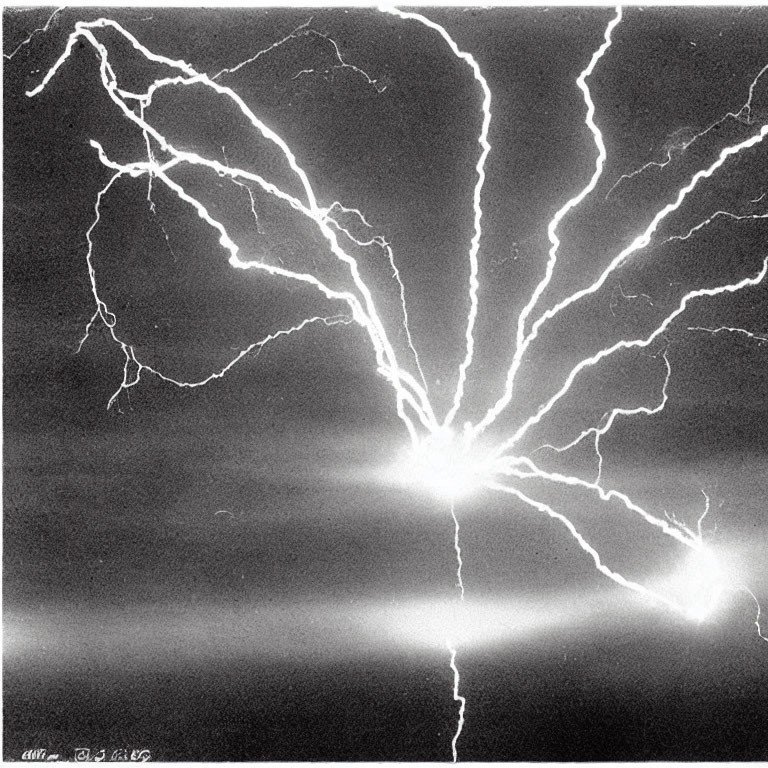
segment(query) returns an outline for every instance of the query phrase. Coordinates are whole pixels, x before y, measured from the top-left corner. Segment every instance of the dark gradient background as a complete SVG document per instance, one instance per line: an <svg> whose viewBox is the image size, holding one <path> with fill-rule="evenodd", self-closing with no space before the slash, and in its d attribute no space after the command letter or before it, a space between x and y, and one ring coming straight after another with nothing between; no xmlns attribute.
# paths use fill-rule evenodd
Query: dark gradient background
<svg viewBox="0 0 768 768"><path fill-rule="evenodd" d="M35 746L71 758L75 748L147 748L160 760L449 760L457 712L445 638L459 626L461 691L469 703L458 750L462 760L768 760L768 647L754 628L756 605L745 592L730 592L712 617L698 625L646 604L599 575L565 530L514 501L482 493L460 504L466 606L457 614L452 522L445 504L390 481L384 473L407 438L362 332L354 327L314 327L267 347L203 389L182 390L146 375L109 410L105 406L122 378L122 356L101 328L74 354L93 308L84 255L96 194L110 176L87 141L95 138L120 162L140 158L142 144L100 89L93 50L77 50L40 97L26 98L61 52L76 20L102 16L97 9L67 9L4 65L4 758L13 761ZM106 9L150 49L213 73L255 54L305 22L336 40L345 59L387 87L380 93L351 68L338 68L327 39L301 36L225 79L292 146L325 205L335 199L359 208L393 246L406 291L411 328L437 411L449 408L462 354L480 99L476 83L437 35L421 25L367 10L172 10ZM493 92L476 357L461 417L477 419L499 394L511 353L514 321L543 270L548 219L590 178L595 152L575 79L600 43L612 9L512 9L426 10L477 58ZM768 116L767 83L755 90L752 125L730 119L669 164L608 191L616 180L745 103L751 80L767 62L768 11L758 8L631 9L590 82L608 152L605 175L595 194L562 225L562 266L542 305L588 283L695 171L711 163L721 147L749 136ZM694 526L708 493L712 505L703 530L728 571L768 604L768 399L768 344L739 335L687 331L687 326L738 326L765 337L768 290L763 286L693 307L664 337L673 373L663 414L620 421L604 441L604 479L661 516L665 511ZM289 284L231 270L215 237L159 188L150 215L145 180L123 182L106 199L94 238L101 291L140 358L176 377L198 377L215 371L239 348L308 314L341 309ZM531 350L517 400L490 434L502 437L551 391L574 362L623 336L653 327L686 291L755 275L768 251L766 222L718 220L689 241L639 252L599 294L563 315ZM568 441L612 407L658 402L664 373L660 346L608 363L581 381L526 447ZM189 88L157 100L162 127L183 147L286 178L279 162L221 101ZM264 199L262 233L254 231L245 192L214 179L178 174L232 224L247 251L343 280L312 233ZM583 523L614 566L648 582L674 578L681 553L633 520L574 495L556 501ZM720 208L753 215L768 209L768 157L762 146L733 159L661 227L659 239L684 232ZM397 313L397 291L381 250L357 253L403 360L409 361ZM4 10L4 52L10 52L50 15L52 9ZM161 76L103 32L130 83ZM592 478L595 457L586 449L562 458L562 466Z"/></svg>

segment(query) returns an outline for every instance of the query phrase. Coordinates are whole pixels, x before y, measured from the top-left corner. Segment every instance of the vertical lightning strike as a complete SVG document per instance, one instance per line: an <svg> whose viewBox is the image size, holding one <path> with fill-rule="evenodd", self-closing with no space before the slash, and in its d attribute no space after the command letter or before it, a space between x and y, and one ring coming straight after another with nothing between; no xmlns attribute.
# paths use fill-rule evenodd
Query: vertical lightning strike
<svg viewBox="0 0 768 768"><path fill-rule="evenodd" d="M466 345L466 355L460 366L457 384L452 407L444 418L443 426L450 426L460 407L463 396L467 372L474 356L474 327L477 315L479 282L478 277L478 255L482 233L481 228L482 211L481 204L481 194L485 180L485 163L491 148L488 138L491 118L491 92L477 62L471 54L461 51L445 28L419 14L404 12L390 6L382 6L381 10L395 15L406 20L415 20L438 32L448 44L455 56L467 62L483 92L482 114L483 118L478 142L481 148L481 153L476 166L477 180L473 193L474 229L469 252L470 273L469 280L469 297L470 305L465 335Z"/></svg>
<svg viewBox="0 0 768 768"><path fill-rule="evenodd" d="M703 522L710 510L710 499L707 493L702 490L705 500L705 507L703 512L697 520L697 537L700 542L703 541Z"/></svg>
<svg viewBox="0 0 768 768"><path fill-rule="evenodd" d="M465 592L462 577L462 568L463 564L460 545L459 535L460 531L459 522L455 512L455 504L453 500L451 500L450 510L454 525L454 546L457 562L457 585L460 590L460 599L463 600Z"/></svg>
<svg viewBox="0 0 768 768"><path fill-rule="evenodd" d="M452 739L451 744L453 761L455 764L458 760L457 743L463 729L465 720L466 698L459 694L460 676L456 661L457 651L449 639L447 646L450 653L450 666L453 672L453 700L459 703L459 711L457 729Z"/></svg>
<svg viewBox="0 0 768 768"><path fill-rule="evenodd" d="M101 316L98 308L91 317L86 325L83 336L81 337L75 350L75 354L79 354L82 350L83 346L89 338L91 330L94 324Z"/></svg>

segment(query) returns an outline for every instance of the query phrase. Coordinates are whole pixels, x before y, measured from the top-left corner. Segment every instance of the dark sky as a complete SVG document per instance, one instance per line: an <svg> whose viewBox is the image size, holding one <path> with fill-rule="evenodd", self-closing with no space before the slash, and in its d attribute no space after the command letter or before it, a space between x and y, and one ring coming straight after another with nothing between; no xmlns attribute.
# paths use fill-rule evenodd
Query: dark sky
<svg viewBox="0 0 768 768"><path fill-rule="evenodd" d="M110 16L152 50L212 75L265 49L307 21L306 31L223 79L290 145L324 206L335 200L364 212L370 231L345 218L358 237L382 235L390 243L403 282L410 326L435 409L442 417L450 406L464 349L473 194L481 117L479 87L439 34L417 23L366 9L67 9L16 50L54 9L4 10L4 91L4 489L5 759L39 746L72 759L76 747L148 749L164 760L449 760L457 713L445 636L456 627L467 722L458 744L461 760L575 760L768 759L768 648L754 628L755 602L745 591L730 591L714 615L700 625L646 604L600 575L564 528L512 499L481 492L459 504L467 609L458 613L452 519L444 502L383 477L407 439L390 385L378 374L371 346L359 327L313 327L263 348L205 387L182 390L147 374L106 409L123 376L123 356L101 325L75 353L95 307L85 260L96 195L111 176L88 141L97 139L118 163L146 159L143 139L103 92L92 47L77 48L42 94L27 98L62 51L76 22ZM704 529L730 578L767 603L768 342L736 332L709 334L688 327L735 327L768 338L768 289L764 285L693 305L652 348L614 358L585 376L522 449L567 442L613 407L655 406L662 394L664 349L672 371L664 413L621 420L603 441L605 486L620 488L661 518L666 512L694 527L708 495L712 505ZM596 191L560 226L560 262L542 308L587 285L722 148L758 132L768 116L768 73L754 87L750 114L727 119L683 151L692 136L742 107L767 57L768 12L759 8L627 9L589 83L609 157ZM543 272L550 217L587 183L596 154L576 80L601 42L613 9L473 9L426 11L476 58L494 96L483 207L477 347L460 419L478 420L499 395L512 353L516 318ZM232 269L215 237L195 214L155 183L151 212L145 178L120 180L104 199L92 242L100 295L117 317L116 331L143 362L177 379L197 380L221 368L238 350L307 316L343 313L346 307L287 281ZM578 359L656 326L687 292L753 277L767 255L768 157L762 144L733 158L663 222L652 245L632 257L597 294L562 313L531 347L514 402L488 433L501 440L557 388ZM247 191L209 173L181 168L173 175L223 220L246 256L308 272L343 288L350 280L306 221L262 194L253 194L260 222L253 221ZM197 86L159 92L149 116L175 146L266 175L291 194L299 194L282 158L221 98ZM581 522L611 565L650 585L680 582L684 552L625 513L579 494L541 495ZM414 371L402 327L397 286L382 248L353 249L402 363ZM143 62L114 32L100 31L124 87L140 90L170 70ZM550 467L594 478L596 457L587 448L572 452ZM686 240L661 245L720 211L748 218L721 217ZM613 186L619 178L670 153L670 163Z"/></svg>

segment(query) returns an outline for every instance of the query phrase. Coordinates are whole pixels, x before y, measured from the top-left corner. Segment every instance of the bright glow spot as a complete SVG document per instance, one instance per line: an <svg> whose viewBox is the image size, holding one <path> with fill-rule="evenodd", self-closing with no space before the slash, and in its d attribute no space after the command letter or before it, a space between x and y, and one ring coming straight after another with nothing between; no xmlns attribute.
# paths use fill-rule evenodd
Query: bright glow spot
<svg viewBox="0 0 768 768"><path fill-rule="evenodd" d="M684 609L689 618L696 621L703 621L710 617L720 603L726 584L726 577L718 559L710 549L702 548L693 550L669 580L669 589L674 593L675 599Z"/></svg>
<svg viewBox="0 0 768 768"><path fill-rule="evenodd" d="M444 427L421 440L404 453L395 470L407 486L421 488L442 499L453 500L467 497L484 485L485 481L491 476L490 465L486 457L464 436L456 436L452 429Z"/></svg>
<svg viewBox="0 0 768 768"><path fill-rule="evenodd" d="M408 648L424 649L439 653L443 653L446 637L460 650L499 647L512 644L540 644L559 632L579 633L582 637L587 633L604 632L613 627L641 626L645 616L659 608L651 602L633 599L621 590L596 591L585 589L529 596L514 595L479 598L469 593L463 601L452 598L416 598L381 607L370 615L369 629L378 641L385 637L388 642Z"/></svg>

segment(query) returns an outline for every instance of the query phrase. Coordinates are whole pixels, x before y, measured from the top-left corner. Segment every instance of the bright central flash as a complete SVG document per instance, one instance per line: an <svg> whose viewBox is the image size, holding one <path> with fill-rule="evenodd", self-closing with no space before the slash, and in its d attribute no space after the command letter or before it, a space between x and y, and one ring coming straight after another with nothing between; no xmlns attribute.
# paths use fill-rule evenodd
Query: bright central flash
<svg viewBox="0 0 768 768"><path fill-rule="evenodd" d="M484 455L481 454L466 435L456 435L452 429L444 427L420 441L407 452L401 462L405 483L409 486L419 487L442 499L453 500L465 498L484 485L490 477L489 465Z"/></svg>
<svg viewBox="0 0 768 768"><path fill-rule="evenodd" d="M723 594L725 579L722 568L718 560L712 552L706 549L700 549L692 552L685 561L676 574L677 588L679 594L675 595L681 605L685 607L688 617L692 620L701 622L708 618L715 610Z"/></svg>

